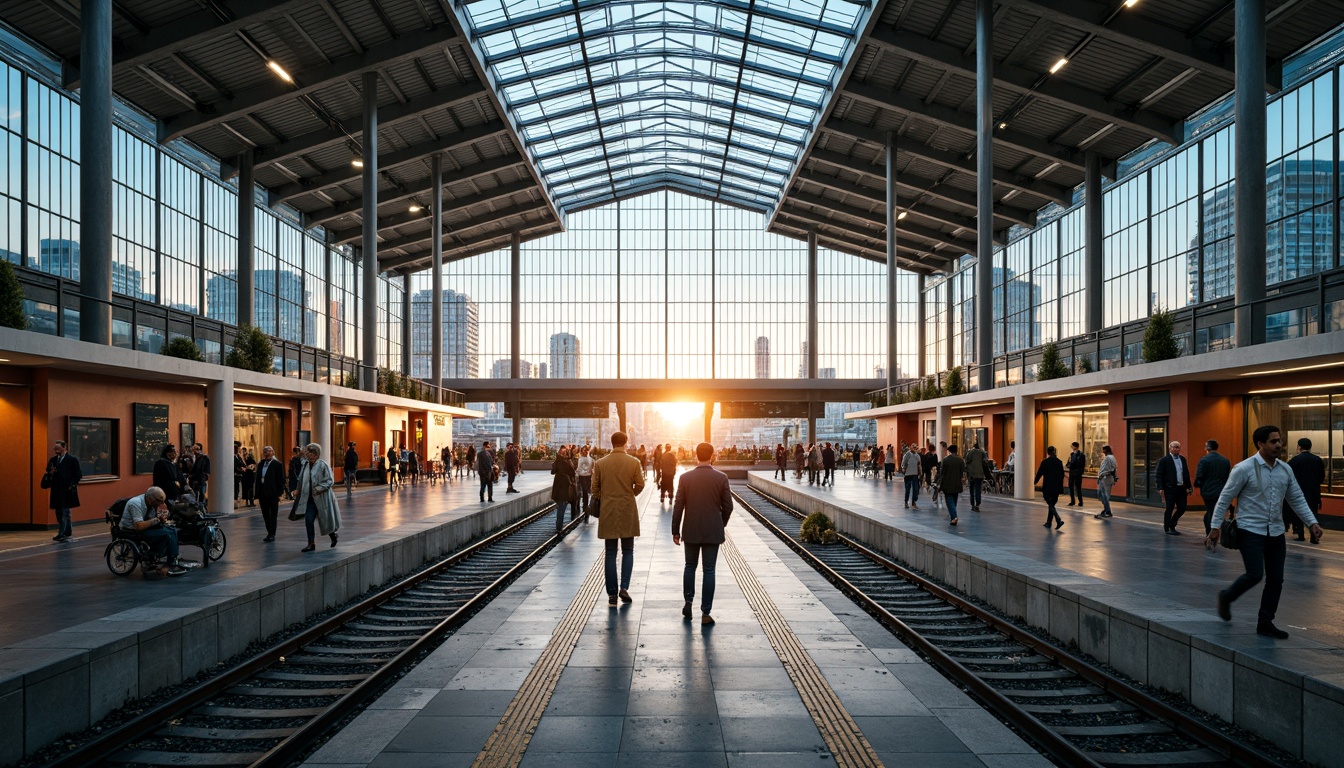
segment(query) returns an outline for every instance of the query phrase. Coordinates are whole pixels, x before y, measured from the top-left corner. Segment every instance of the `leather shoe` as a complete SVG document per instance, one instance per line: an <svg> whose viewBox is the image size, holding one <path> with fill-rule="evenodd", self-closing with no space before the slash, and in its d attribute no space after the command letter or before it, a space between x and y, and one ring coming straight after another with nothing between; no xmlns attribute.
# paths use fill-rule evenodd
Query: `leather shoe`
<svg viewBox="0 0 1344 768"><path fill-rule="evenodd" d="M1225 590L1220 590L1217 594L1217 614L1222 621L1231 621L1230 602L1227 597Z"/></svg>
<svg viewBox="0 0 1344 768"><path fill-rule="evenodd" d="M1166 531L1167 535L1172 535L1176 536L1183 535L1174 528Z"/></svg>
<svg viewBox="0 0 1344 768"><path fill-rule="evenodd" d="M276 541L274 536L271 536L267 535L263 540L264 543L268 543Z"/></svg>
<svg viewBox="0 0 1344 768"><path fill-rule="evenodd" d="M688 601L684 605L682 611L682 615L687 618L691 618L692 614L692 602Z"/></svg>
<svg viewBox="0 0 1344 768"><path fill-rule="evenodd" d="M631 603L634 601L626 589L621 589L618 593L619 597L623 602L627 603Z"/></svg>
<svg viewBox="0 0 1344 768"><path fill-rule="evenodd" d="M300 551L302 552L311 552L315 550L315 546L311 543Z"/></svg>
<svg viewBox="0 0 1344 768"><path fill-rule="evenodd" d="M1256 626L1256 630L1257 634L1277 639L1285 639L1289 638L1289 633L1279 629L1271 623L1263 623Z"/></svg>
<svg viewBox="0 0 1344 768"><path fill-rule="evenodd" d="M609 595L608 605L611 607L617 607L617 595Z"/></svg>
<svg viewBox="0 0 1344 768"><path fill-rule="evenodd" d="M701 620L701 625L711 625L715 624L715 621L710 614L703 614Z"/></svg>

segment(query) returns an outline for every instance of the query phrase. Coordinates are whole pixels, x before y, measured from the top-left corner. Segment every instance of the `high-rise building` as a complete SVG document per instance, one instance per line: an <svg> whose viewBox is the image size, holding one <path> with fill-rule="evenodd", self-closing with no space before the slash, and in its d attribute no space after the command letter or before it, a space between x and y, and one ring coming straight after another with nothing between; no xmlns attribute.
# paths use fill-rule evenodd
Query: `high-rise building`
<svg viewBox="0 0 1344 768"><path fill-rule="evenodd" d="M581 347L580 340L571 333L555 333L550 337L549 348L549 377L559 379L575 379L580 377L581 369Z"/></svg>
<svg viewBox="0 0 1344 768"><path fill-rule="evenodd" d="M492 364L491 369L490 378L495 378L504 379L511 378L511 360L507 358L496 359ZM534 378L534 366L530 361L524 360L520 360L520 378Z"/></svg>
<svg viewBox="0 0 1344 768"><path fill-rule="evenodd" d="M818 373L818 378L823 379L835 379L836 377L837 369L833 367L827 367L825 368L819 368Z"/></svg>
<svg viewBox="0 0 1344 768"><path fill-rule="evenodd" d="M443 324L441 378L479 378L478 357L479 333L478 306L468 295L445 289L442 294ZM433 379L432 364L432 290L422 290L412 296L411 318L413 331L411 336L412 376L421 379Z"/></svg>
<svg viewBox="0 0 1344 768"><path fill-rule="evenodd" d="M769 337L761 336L755 340L755 377L759 379L770 378L770 366Z"/></svg>
<svg viewBox="0 0 1344 768"><path fill-rule="evenodd" d="M801 358L798 369L798 378L808 378L808 344L805 340L801 346Z"/></svg>

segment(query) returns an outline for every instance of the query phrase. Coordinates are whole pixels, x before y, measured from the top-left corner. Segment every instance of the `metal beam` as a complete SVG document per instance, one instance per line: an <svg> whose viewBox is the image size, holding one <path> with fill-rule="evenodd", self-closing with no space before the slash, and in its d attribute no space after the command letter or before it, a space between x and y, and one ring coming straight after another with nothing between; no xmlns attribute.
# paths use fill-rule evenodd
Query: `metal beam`
<svg viewBox="0 0 1344 768"><path fill-rule="evenodd" d="M379 152L379 164L381 169L389 170L398 166L421 161L443 153L455 151L509 132L507 125L498 120L491 120L481 125L469 127L461 131L445 135L433 140L411 145L389 152ZM343 164L317 176L278 186L270 190L268 200L271 206L298 196L325 188L350 182L360 178L360 171L352 165Z"/></svg>
<svg viewBox="0 0 1344 768"><path fill-rule="evenodd" d="M608 65L627 61L657 57L676 63L682 59L736 69L740 67L744 70L783 78L790 82L800 82L828 91L833 90L833 85L828 79L806 75L781 67L768 66L758 62L748 62L744 65L739 57L702 52L691 49L673 54L664 52L650 53L637 49L630 51L588 57L588 70L603 70ZM566 75L584 67L581 62L572 62L506 78L494 83L499 92L511 86L541 81L559 75ZM715 81L727 87L732 87L734 81L719 79Z"/></svg>
<svg viewBox="0 0 1344 768"><path fill-rule="evenodd" d="M762 196L760 191L724 180L711 181L676 171L671 168L658 174L650 183L664 182L673 178L684 179L692 183L687 185L693 188L697 187L703 189L708 187L720 190L727 188L744 193L749 198ZM595 189L610 188L614 189L617 183L599 183L573 190L569 195L580 195ZM734 176L733 178L741 179L742 177Z"/></svg>
<svg viewBox="0 0 1344 768"><path fill-rule="evenodd" d="M806 183L824 187L839 193L863 198L871 203L881 205L886 203L884 191L852 183L840 178L806 170L799 173L795 180L795 185ZM897 205L911 215L919 217L967 231L976 231L978 222L972 217L964 216L939 208L919 203L912 198L898 198ZM787 197L791 197L796 193L791 193ZM1002 244L1004 240L995 240Z"/></svg>
<svg viewBox="0 0 1344 768"><path fill-rule="evenodd" d="M632 73L593 80L592 89L596 91L618 84L625 85L647 81L667 85L673 85L685 83L723 85L723 80L689 71L665 72L661 70L653 71L638 70ZM588 93L590 86L585 82L554 91L523 97L509 103L515 109L556 100L566 100L570 97ZM741 83L735 88L742 93L780 101L781 93L765 88L754 87L746 83ZM800 99L793 103L819 110L824 108L824 103L816 104Z"/></svg>
<svg viewBox="0 0 1344 768"><path fill-rule="evenodd" d="M1171 144L1180 143L1180 125L1173 119L1147 111L1111 102L1102 95L1070 84L1061 79L1000 62L995 62L995 87L1004 87L1030 94L1072 111L1118 125ZM959 47L931 40L915 32L877 27L867 40L903 56L955 73L972 80L976 78L976 58L964 56Z"/></svg>
<svg viewBox="0 0 1344 768"><path fill-rule="evenodd" d="M583 12L591 9L643 5L645 0L579 0L570 4L562 4L540 12L512 17L502 21L480 27L473 33L473 40L503 32L516 30L538 24L571 17L577 12ZM830 32L842 37L854 34L849 27L836 24L827 24L800 14L792 14L777 7L759 5L745 0L716 0L715 5L742 13L750 12L759 17L793 26Z"/></svg>
<svg viewBox="0 0 1344 768"><path fill-rule="evenodd" d="M1068 206L1072 204L1073 191L1068 187L999 168L994 169L994 182L1005 187L1030 194ZM977 171L974 161L970 158L973 153L957 153L906 140L899 145L898 153L913 156L940 166L974 175ZM881 140L883 132L848 120L833 118L822 125L822 130L848 137L880 148L884 146Z"/></svg>
<svg viewBox="0 0 1344 768"><path fill-rule="evenodd" d="M329 64L302 71L291 72L294 82L289 84L274 75L259 84L234 93L231 97L207 106L205 111L191 111L167 118L159 123L158 140L165 143L198 130L308 94L359 75L371 72L415 58L428 52L444 50L449 44L460 41L451 23L445 22L429 28L409 32L398 38L368 49L361 53L335 59Z"/></svg>
<svg viewBox="0 0 1344 768"><path fill-rule="evenodd" d="M886 264L885 243L878 247L845 235L823 232L817 232L819 244L834 250L882 264ZM769 231L802 240L815 230L810 224L793 219L786 211L780 211ZM907 270L926 274L947 269L941 264L932 264L921 260L931 255L902 246L897 250L913 255L909 258L898 256L898 264ZM783 232L778 230L788 230L791 232Z"/></svg>
<svg viewBox="0 0 1344 768"><path fill-rule="evenodd" d="M485 191L480 194L458 198L448 199L446 211L450 214L469 209L475 206L494 202L520 193L539 189L531 179L509 183ZM395 214L378 216L377 228L380 232L425 219L425 213L403 211ZM327 230L328 244L337 245L352 242L362 237L363 224L339 230ZM429 193L434 191L432 186Z"/></svg>
<svg viewBox="0 0 1344 768"><path fill-rule="evenodd" d="M443 376L443 343L444 337L442 295L443 297L442 238L434 238L431 249L431 302L431 382L438 386ZM435 180L431 201L431 231L442 231L443 204L441 179L443 164L443 157L435 154L431 162L431 173ZM402 320L409 324L410 318ZM457 322L463 322L463 318L458 318Z"/></svg>
<svg viewBox="0 0 1344 768"><path fill-rule="evenodd" d="M507 247L512 231L501 231L476 237L457 245L457 247L444 252L443 263L448 264L478 255L495 252ZM427 251L419 254L403 256L388 261L382 268L390 273L407 274L423 270L428 264L431 255ZM563 226L556 221L521 229L523 243L563 231Z"/></svg>
<svg viewBox="0 0 1344 768"><path fill-rule="evenodd" d="M443 183L446 186L491 175L526 163L525 159L518 155L509 154L471 165L451 174L445 174ZM350 214L359 213L363 207L360 199L357 198L307 213L305 217L309 226L317 226ZM433 181L427 174L423 180L419 180L412 187L402 187L387 195L382 196L378 203L383 204L402 201L427 193L432 189ZM365 169L370 164L366 158Z"/></svg>
<svg viewBox="0 0 1344 768"><path fill-rule="evenodd" d="M977 371L976 383L978 391L987 392L994 387L993 364L993 256L992 219L994 204L992 182L995 120L993 99L995 87L993 51L993 0L976 0L976 95L977 179L978 221L975 282L976 288L974 342ZM951 339L947 338L947 347L951 354ZM939 408L940 433L943 412Z"/></svg>
<svg viewBox="0 0 1344 768"><path fill-rule="evenodd" d="M779 209L780 213L801 221L808 222L812 227L819 226L828 227L875 240L884 242L886 237L885 228L879 224L873 227L860 225L856 226L848 222L829 217L822 213L802 208L786 200ZM940 247L948 246L954 249L945 252L949 254L955 251L958 257L966 253L965 249L955 246L946 235L939 236L931 233L936 231L914 225L920 232L914 232L902 225L901 232L910 234L927 244L923 249L909 248L909 250L922 253L928 253L948 261L954 260L953 256L944 254ZM849 216L872 226L871 219Z"/></svg>
<svg viewBox="0 0 1344 768"><path fill-rule="evenodd" d="M455 225L450 225L441 235L440 239L458 237L463 233L481 227L499 223L513 217L524 216L530 213L549 210L549 205L544 201L530 201L490 212L483 218L471 220ZM433 228L426 231L393 239L381 241L379 247L381 252L399 250L403 251L407 248L434 240Z"/></svg>
<svg viewBox="0 0 1344 768"><path fill-rule="evenodd" d="M362 312L361 388L366 391L377 391L377 285L378 265L376 231L367 227L362 236L361 254L362 258ZM361 197L354 201L363 212L363 219L376 221L378 201L378 162L377 151L369 152L364 162ZM363 132L371 146L377 146L377 75L371 71L363 75L361 92L363 111Z"/></svg>
<svg viewBox="0 0 1344 768"><path fill-rule="evenodd" d="M610 178L622 172L650 164L656 164L670 160L668 167L682 169L691 168L700 169L747 182L760 182L764 177L743 175L734 171L726 171L713 164L706 162L695 162L687 160L655 157L618 164L607 167L604 161L622 159L627 156L643 154L650 150L640 149L617 153L606 158L595 158L593 164L602 164L601 168L576 176L567 178L552 186L572 184L602 178ZM782 177L778 183L782 185L785 174L772 170L768 172ZM745 164L754 169L758 167L753 164Z"/></svg>
<svg viewBox="0 0 1344 768"><path fill-rule="evenodd" d="M669 109L655 112L641 112L622 115L616 119L579 125L555 133L532 135L528 137L531 143L560 140L592 131L621 127L627 124L645 120L657 120L666 121L685 120L723 129L730 132L755 136L765 141L794 143L789 139L782 137L778 133L704 116L696 116ZM617 134L607 133L603 135L604 142L614 142L633 135L642 135L643 127L632 135L628 130Z"/></svg>
<svg viewBox="0 0 1344 768"><path fill-rule="evenodd" d="M975 115L937 104L924 104L921 100L902 92L878 87L865 83L849 82L841 90L842 95L885 109L902 113L975 135ZM1084 161L1082 155L1075 149L1054 143L1046 139L1020 132L1010 127L995 132L995 141L1004 146L1066 166L1080 173L1084 172Z"/></svg>
<svg viewBox="0 0 1344 768"><path fill-rule="evenodd" d="M485 57L483 63L488 67L513 59L537 57L532 60L551 58L545 54L582 45L597 43L617 37L639 36L652 33L672 35L676 37L713 34L720 39L793 57L822 61L838 67L844 60L839 56L825 55L812 48L784 43L779 40L733 29L713 29L706 24L665 22L653 25L639 23L642 14L601 29L590 31L579 28L570 34L519 47L506 53ZM616 49L620 44L601 43L594 48ZM664 20L672 14L657 17Z"/></svg>
<svg viewBox="0 0 1344 768"><path fill-rule="evenodd" d="M607 195L594 195L565 207L567 212L574 213L608 205L612 203L630 199L654 191L669 189L688 196L714 203L723 203L746 210L762 213L768 213L771 206L724 193L712 194L701 189L696 189L675 180L656 180Z"/></svg>
<svg viewBox="0 0 1344 768"><path fill-rule="evenodd" d="M870 225L885 238L886 224L884 211L873 212L820 196L802 192L794 192L785 199L784 205L788 206L792 202L826 210ZM974 253L975 242L971 240L961 238L954 234L940 231L908 220L909 216L897 226L902 234L908 233L925 240L946 245L954 249L961 249L963 253Z"/></svg>
<svg viewBox="0 0 1344 768"><path fill-rule="evenodd" d="M638 133L638 139L661 139L666 140L679 139L698 144L696 151L704 147L714 146L717 153L717 147L725 147L771 159L787 160L791 165L792 159L774 155L755 147L736 141L729 136L726 140L684 130L648 130ZM548 160L570 156L588 149L602 146L600 141L594 141L586 144L568 147L532 156L533 162L541 169ZM545 167L544 171L548 173L560 168L574 167L602 159L601 154L589 158L581 159L573 163ZM675 149L691 149L691 147L679 146Z"/></svg>
<svg viewBox="0 0 1344 768"><path fill-rule="evenodd" d="M593 103L583 103L565 110L553 113L548 113L528 121L520 121L517 126L521 134L525 133L527 128L565 120L569 118L609 109L642 100L700 104L720 109L726 112L732 110L804 130L811 130L811 121L787 117L769 110L759 109L689 92L666 93L662 92L641 92ZM688 112L685 119L698 120L702 117ZM787 107L787 100L775 98L779 104Z"/></svg>

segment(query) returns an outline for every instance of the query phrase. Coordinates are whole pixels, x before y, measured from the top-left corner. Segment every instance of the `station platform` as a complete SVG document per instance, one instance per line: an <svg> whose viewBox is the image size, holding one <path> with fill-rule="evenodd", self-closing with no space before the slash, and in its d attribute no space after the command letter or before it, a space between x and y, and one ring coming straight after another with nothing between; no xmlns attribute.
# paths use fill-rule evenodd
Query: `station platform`
<svg viewBox="0 0 1344 768"><path fill-rule="evenodd" d="M822 764L1042 768L1051 764L767 533L742 510L733 515L718 563L713 626L701 625L699 596L690 621L681 616L683 551L670 541L671 503L660 504L651 485L640 495L642 536L636 540L631 604L608 608L602 577L603 542L596 537L596 524L583 525L304 763L325 768L500 765L584 767L765 766L784 768ZM802 678L813 685L796 685L781 658ZM835 749L855 750L848 762L840 762Z"/></svg>
<svg viewBox="0 0 1344 768"><path fill-rule="evenodd" d="M77 527L76 538L63 544L27 542L28 532L0 535L0 578L6 586L0 598L0 754L0 766L29 754L62 734L81 730L128 701L180 682L242 651L251 643L359 595L366 590L550 503L551 475L533 471L516 478L517 494L505 494L503 484L496 485L494 503L478 503L479 483L473 478L446 484L337 490L342 512L341 539L334 549L322 536L314 553L299 552L307 541L302 522L287 521L288 507L283 501L276 542L264 544L265 529L258 508L246 508L222 519L229 546L221 560L178 577L146 579L138 571L124 578L111 574L105 564L104 550L110 538L105 525ZM182 547L182 557L200 560L200 548Z"/></svg>
<svg viewBox="0 0 1344 768"><path fill-rule="evenodd" d="M1344 721L1344 548L1344 535L1328 530L1319 546L1289 541L1284 592L1275 624L1292 634L1281 642L1254 634L1261 587L1254 588L1232 606L1233 621L1223 623L1215 614L1216 593L1244 571L1239 553L1224 549L1204 550L1202 512L1188 512L1180 522L1181 537L1162 533L1162 508L1112 502L1114 519L1096 520L1100 502L1089 497L1083 507L1056 506L1066 523L1061 530L1045 530L1046 503L986 493L979 513L971 511L966 492L960 496L958 526L949 525L945 504L935 508L923 490L916 510L903 509L903 480L885 481L839 472L834 486L811 486L791 475L782 482L761 471L750 475L750 485L804 512L824 511L835 520L837 528L938 580L1045 631L1140 682L1181 695L1197 707L1273 741L1293 753L1324 764L1336 764L1344 750L1344 736L1334 724Z"/></svg>

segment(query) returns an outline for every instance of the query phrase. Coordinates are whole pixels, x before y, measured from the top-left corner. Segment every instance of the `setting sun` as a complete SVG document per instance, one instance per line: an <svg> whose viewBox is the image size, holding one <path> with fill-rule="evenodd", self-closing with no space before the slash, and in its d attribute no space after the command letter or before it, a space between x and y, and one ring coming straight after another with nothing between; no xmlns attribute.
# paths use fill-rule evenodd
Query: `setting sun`
<svg viewBox="0 0 1344 768"><path fill-rule="evenodd" d="M655 403L654 407L658 414L669 423L678 426L683 426L703 417L704 407L703 403L693 402L675 402L673 403Z"/></svg>

